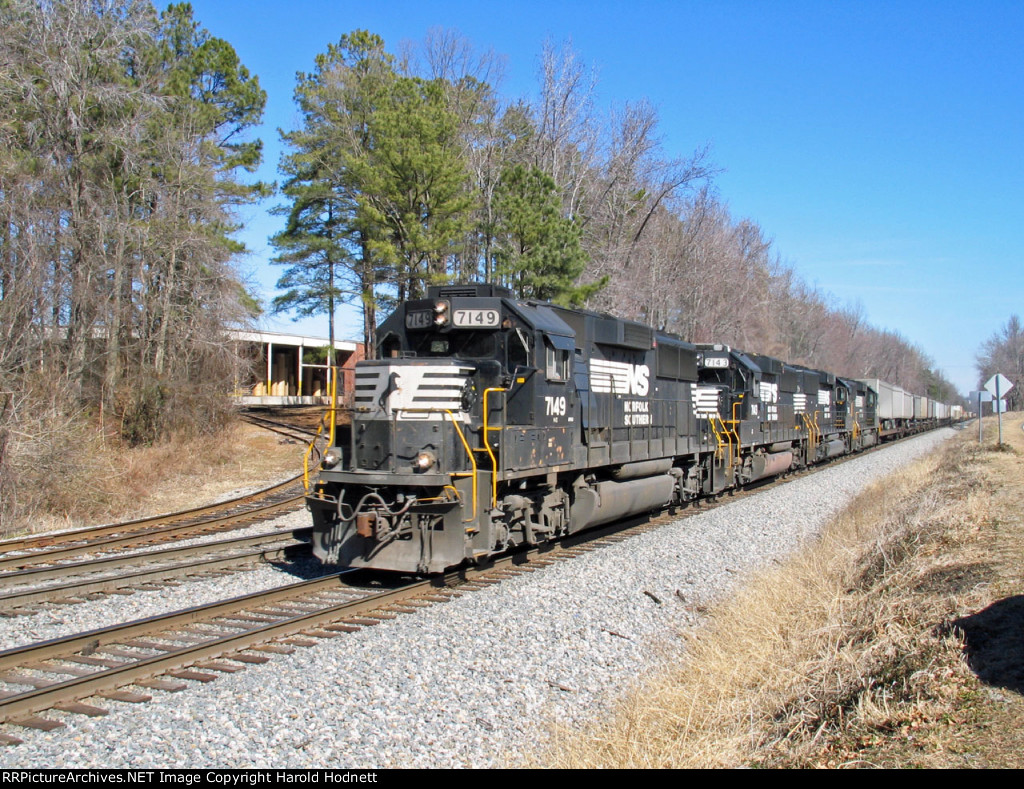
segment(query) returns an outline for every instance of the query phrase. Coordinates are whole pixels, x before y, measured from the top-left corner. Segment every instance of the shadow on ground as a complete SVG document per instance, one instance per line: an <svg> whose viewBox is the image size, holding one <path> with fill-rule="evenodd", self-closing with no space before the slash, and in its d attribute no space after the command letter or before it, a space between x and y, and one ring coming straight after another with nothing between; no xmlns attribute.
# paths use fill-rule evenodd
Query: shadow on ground
<svg viewBox="0 0 1024 789"><path fill-rule="evenodd" d="M950 624L963 632L968 665L983 682L1024 695L1024 595L1016 595L996 602L975 614L956 620Z"/></svg>

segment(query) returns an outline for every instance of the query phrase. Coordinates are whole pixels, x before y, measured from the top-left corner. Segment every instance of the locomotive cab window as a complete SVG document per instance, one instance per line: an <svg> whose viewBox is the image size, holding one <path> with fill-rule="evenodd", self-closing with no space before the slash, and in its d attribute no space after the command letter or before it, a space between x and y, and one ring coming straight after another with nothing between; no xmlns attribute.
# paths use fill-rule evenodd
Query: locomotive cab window
<svg viewBox="0 0 1024 789"><path fill-rule="evenodd" d="M390 358L399 358L401 355L401 339L393 333L389 333L380 344L381 358L385 359Z"/></svg>
<svg viewBox="0 0 1024 789"><path fill-rule="evenodd" d="M546 376L548 380L555 381L566 381L568 378L568 352L552 348L546 345Z"/></svg>
<svg viewBox="0 0 1024 789"><path fill-rule="evenodd" d="M519 367L525 368L530 366L530 361L529 336L520 329L517 328L507 334L507 351L508 369L510 373Z"/></svg>
<svg viewBox="0 0 1024 789"><path fill-rule="evenodd" d="M574 343L571 339L553 335L545 338L545 366L546 378L550 381L564 382L569 380L569 365L570 355L574 349Z"/></svg>

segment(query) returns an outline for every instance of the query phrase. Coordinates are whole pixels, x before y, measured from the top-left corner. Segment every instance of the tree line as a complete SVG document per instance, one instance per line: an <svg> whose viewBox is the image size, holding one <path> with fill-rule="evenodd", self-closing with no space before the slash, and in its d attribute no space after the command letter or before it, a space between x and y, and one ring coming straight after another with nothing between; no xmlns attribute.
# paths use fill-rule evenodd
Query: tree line
<svg viewBox="0 0 1024 789"><path fill-rule="evenodd" d="M1024 394L1021 389L1024 385L1024 328L1018 315L1013 314L1000 329L984 342L977 356L977 366L979 373L977 390L983 390L985 382L998 373L1009 379L1014 386L1009 393L1004 395L1008 410L1024 410ZM970 404L976 409L977 403Z"/></svg>
<svg viewBox="0 0 1024 789"><path fill-rule="evenodd" d="M223 339L224 326L249 319L256 304L245 290L231 260L242 247L231 236L238 226L232 210L265 191L238 178L259 165L262 145L245 134L260 119L267 96L228 43L203 29L187 4L172 5L161 13L142 0L0 0L0 343L0 515L21 510L56 467L74 467L75 456L98 431L131 444L151 441L176 430L215 430L230 413L223 386L231 380L236 361Z"/></svg>
<svg viewBox="0 0 1024 789"><path fill-rule="evenodd" d="M299 128L282 133L288 150L282 161L285 228L272 239L285 266L275 310L327 315L332 340L335 305L355 302L364 312L364 342L372 349L379 317L395 302L420 296L432 282L487 280L511 286L519 296L584 306L643 321L692 341L715 341L856 377L877 377L948 402L956 399L955 390L922 351L897 333L867 326L861 308L838 306L830 296L806 285L781 259L763 230L753 220L734 220L713 186L715 171L705 147L678 158L662 150L656 110L643 99L603 114L596 108L596 77L569 47L546 46L540 57L538 94L534 100L508 99L499 92L501 60L451 32L433 31L420 43L391 54L377 34L355 30L316 57L313 72L299 74L294 98L302 114Z"/></svg>
<svg viewBox="0 0 1024 789"><path fill-rule="evenodd" d="M712 340L847 374L878 377L948 401L953 390L919 349L895 333L871 328L857 308L844 308L800 280L755 221L734 219L713 185L716 170L705 147L679 157L663 150L655 107L641 99L604 112L598 108L595 75L569 47L544 46L535 98L510 98L500 93L502 59L447 31L431 31L422 42L392 51L372 32L353 30L314 58L311 71L298 75L294 95L301 122L285 132L274 262L284 266L273 310L328 315L331 340L337 306L352 303L364 312L364 341L373 349L377 324L395 302L422 295L431 283L485 280L508 285L524 298L550 299L640 320L694 341ZM249 322L261 310L238 271L237 208L270 194L271 186L251 182L263 150L251 131L261 120L267 95L228 42L204 29L187 3L157 11L147 0L0 0L0 469L0 518L21 508L63 458L62 448L97 440L147 444L179 431L216 431L230 415L225 395L242 367L223 330Z"/></svg>

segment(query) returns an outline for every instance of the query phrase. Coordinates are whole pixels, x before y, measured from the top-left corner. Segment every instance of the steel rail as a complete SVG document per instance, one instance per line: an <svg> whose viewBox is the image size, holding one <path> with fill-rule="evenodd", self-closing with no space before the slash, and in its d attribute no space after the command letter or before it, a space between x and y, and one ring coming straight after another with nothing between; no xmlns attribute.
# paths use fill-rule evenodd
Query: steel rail
<svg viewBox="0 0 1024 789"><path fill-rule="evenodd" d="M139 660L13 695L0 699L0 717L6 722L51 708L63 702L77 700L160 675L205 659L221 657L323 624L384 607L434 587L431 581L422 581L402 588L343 602L315 611L288 616L277 621L251 627L245 625L209 623L218 627L246 628L241 632L217 637L212 634L209 640L178 647L168 644L165 654L141 656ZM176 628L302 596L307 598L311 592L341 589L339 579L345 572L267 592L251 594L209 606L201 606L146 619L0 652L0 672L43 660L64 658L70 660L83 649L93 653L141 635L169 634L165 638L172 640ZM52 673L60 673L59 667L53 667Z"/></svg>
<svg viewBox="0 0 1024 789"><path fill-rule="evenodd" d="M86 554L102 552L130 545L148 542L173 535L183 535L227 526L232 523L261 518L288 509L294 509L303 502L303 495L289 497L281 501L214 518L183 524L179 523L148 530L133 531L123 535L67 547L0 558L0 572L15 567L20 568Z"/></svg>
<svg viewBox="0 0 1024 789"><path fill-rule="evenodd" d="M108 524L66 531L0 540L0 554L15 551L26 550L113 534L123 533L127 529L140 531L149 525L200 517L208 513L225 510L243 505L256 499L281 493L301 482L301 474L261 490L248 494L212 504L113 524Z"/></svg>
<svg viewBox="0 0 1024 789"><path fill-rule="evenodd" d="M311 533L312 527L302 527L288 531L271 531L249 536L212 541L188 546L167 548L137 553L123 554L78 562L32 568L0 574L0 588L7 588L76 575L82 575L114 569L122 566L129 567L159 561L168 561L199 554L243 548L289 538L305 542Z"/></svg>
<svg viewBox="0 0 1024 789"><path fill-rule="evenodd" d="M327 605L315 611L295 611L319 603L311 597L318 593L349 593L341 580L343 576L360 577L351 570L274 589L38 643L16 647L0 652L0 681L16 668L26 667L46 673L61 674L64 667L39 665L41 661L58 660L73 662L80 652L86 657L118 645L132 646L131 641L143 635L168 641L187 640L175 632L196 624L242 632L220 635L209 633L209 638L186 646L158 645L162 653L67 680L49 683L34 677L42 687L0 698L0 720L16 723L18 718L154 677L212 658L231 659L229 655L282 637L298 635L316 626L349 620L418 597L434 602L453 582L461 585L449 591L450 595L501 580L485 576L530 568L530 556L542 566L562 558L578 555L580 544L587 543L597 547L601 538L627 536L622 532L650 529L651 525L630 520L503 557L482 568L461 568L442 577L414 582L400 588ZM278 615L280 620L263 624L242 624L250 610L249 620ZM10 684L21 684L15 678L6 680ZM158 646L141 647L153 652Z"/></svg>
<svg viewBox="0 0 1024 789"><path fill-rule="evenodd" d="M136 561L129 562L123 557L115 557L97 562L88 562L45 569L69 570L73 568L94 568L98 565L108 565L106 569L167 561L192 555L210 553L211 549L217 553L292 539L296 541L243 552L202 558L195 561L161 566L122 574L34 588L0 595L0 610L11 610L35 603L73 598L83 595L113 591L141 584L149 584L260 561L270 562L310 553L310 544L297 538L312 532L310 527L290 533L266 533L254 536L144 554L134 554L129 558ZM78 573L63 572L64 576L86 572L80 569ZM34 581L32 571L26 571Z"/></svg>
<svg viewBox="0 0 1024 789"><path fill-rule="evenodd" d="M244 420L255 426L277 433L296 440L307 440L312 437L316 436L316 431L302 427L290 425L265 418L247 414L240 417Z"/></svg>

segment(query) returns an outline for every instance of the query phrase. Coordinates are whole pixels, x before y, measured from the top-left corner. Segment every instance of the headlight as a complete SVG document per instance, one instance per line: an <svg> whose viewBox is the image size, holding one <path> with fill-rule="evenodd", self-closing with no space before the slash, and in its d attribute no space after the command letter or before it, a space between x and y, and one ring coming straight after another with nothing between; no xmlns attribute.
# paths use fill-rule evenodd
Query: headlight
<svg viewBox="0 0 1024 789"><path fill-rule="evenodd" d="M342 454L340 448L336 447L331 447L323 454L322 464L324 468L330 468L336 466L342 459Z"/></svg>
<svg viewBox="0 0 1024 789"><path fill-rule="evenodd" d="M414 462L414 467L416 471L423 472L433 467L436 462L436 457L431 451L424 451L418 454Z"/></svg>

